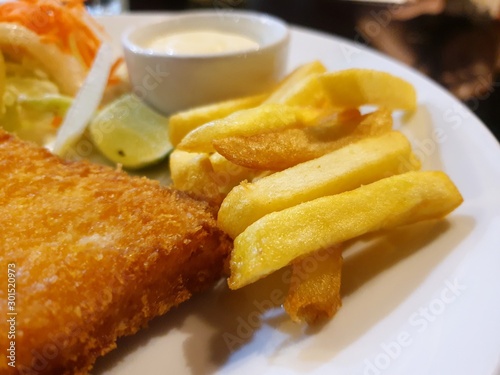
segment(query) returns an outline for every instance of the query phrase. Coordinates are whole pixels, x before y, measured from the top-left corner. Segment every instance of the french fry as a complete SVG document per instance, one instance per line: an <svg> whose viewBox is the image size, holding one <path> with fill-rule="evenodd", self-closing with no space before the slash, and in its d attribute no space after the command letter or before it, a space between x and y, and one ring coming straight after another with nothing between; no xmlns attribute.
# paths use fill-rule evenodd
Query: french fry
<svg viewBox="0 0 500 375"><path fill-rule="evenodd" d="M216 152L211 154L209 158L212 166L214 178L219 187L219 191L225 196L229 193L229 191L243 181L251 181L255 178L262 175L266 172L258 170L246 168L235 164L228 160L218 153Z"/></svg>
<svg viewBox="0 0 500 375"><path fill-rule="evenodd" d="M297 260L292 263L292 272L290 280L290 287L283 306L285 310L294 322L300 322L304 321L310 324L315 324L328 319L332 318L341 306L341 298L340 294L342 259L342 245L330 249L324 250L320 250L302 259Z"/></svg>
<svg viewBox="0 0 500 375"><path fill-rule="evenodd" d="M213 177L214 173L210 159L208 154L204 153L192 153L179 150L174 150L170 156L170 170L173 187L182 191L186 191L218 204L220 203L224 196L220 192L219 187Z"/></svg>
<svg viewBox="0 0 500 375"><path fill-rule="evenodd" d="M262 103L268 96L268 94L262 94L248 97L234 99L198 107L177 113L173 115L169 118L169 137L171 142L174 147L178 145L181 140L191 131L208 122L225 117L236 111L255 107Z"/></svg>
<svg viewBox="0 0 500 375"><path fill-rule="evenodd" d="M214 153L210 155L205 153L192 153L179 150L174 150L170 157L170 166L172 182L174 187L180 190L190 192L220 205L222 200L232 188L245 180L251 181L256 178L265 175L266 172L246 168L233 164L218 153Z"/></svg>
<svg viewBox="0 0 500 375"><path fill-rule="evenodd" d="M278 104L265 104L251 109L238 111L224 118L207 123L195 129L186 135L178 145L177 148L181 150L193 152L205 152L209 153L215 151L211 141L230 136L244 136L281 130L294 127L299 127L310 126L324 111L318 109L294 107Z"/></svg>
<svg viewBox="0 0 500 375"><path fill-rule="evenodd" d="M248 168L278 171L288 168L300 163L317 158L325 154L367 137L379 135L391 131L393 123L391 112L387 110L381 110L362 116L358 110L349 110L337 113L322 121L317 126L295 129L287 129L282 131L250 136L237 136L224 138L213 141L213 145L216 150L234 163Z"/></svg>
<svg viewBox="0 0 500 375"><path fill-rule="evenodd" d="M235 239L230 261L230 275L228 282L230 289L238 289L259 279L287 265L296 259L310 254L320 249L328 248L366 233L382 229L387 229L428 219L443 217L457 207L463 200L458 190L446 174L442 172L409 172L404 174L386 178L344 193L323 197L277 212L270 213L251 225Z"/></svg>
<svg viewBox="0 0 500 375"><path fill-rule="evenodd" d="M301 89L309 77L316 76L327 71L326 67L320 61L313 61L313 62L301 65L284 78L281 83L265 101L265 103L275 103L290 104L292 105L297 104L301 100L297 94ZM305 98L305 95L300 94L300 98ZM312 92L308 90L309 93Z"/></svg>
<svg viewBox="0 0 500 375"><path fill-rule="evenodd" d="M320 74L315 74L310 76L309 76L299 82L286 93L285 92L278 102L279 103L295 106L310 106L320 108L326 108L331 106L328 94L319 80Z"/></svg>
<svg viewBox="0 0 500 375"><path fill-rule="evenodd" d="M363 105L373 105L385 107L391 109L415 110L416 106L416 93L414 87L406 81L400 78L385 72L365 69L349 69L340 71L325 73L319 79L326 91L332 105L336 107L347 108L357 108Z"/></svg>
<svg viewBox="0 0 500 375"><path fill-rule="evenodd" d="M292 167L263 178L253 183L243 183L231 190L222 203L218 217L218 225L233 238L240 234L250 225L267 214L327 195L337 194L394 174L402 173L420 168L420 164L415 158L411 150L411 145L405 136L398 132L391 132L381 136L365 139L313 160Z"/></svg>

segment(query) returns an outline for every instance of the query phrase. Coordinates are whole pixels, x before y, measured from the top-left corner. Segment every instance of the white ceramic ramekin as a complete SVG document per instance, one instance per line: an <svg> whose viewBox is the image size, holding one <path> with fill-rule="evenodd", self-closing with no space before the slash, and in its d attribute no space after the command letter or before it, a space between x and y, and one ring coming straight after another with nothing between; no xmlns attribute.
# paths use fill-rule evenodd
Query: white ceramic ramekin
<svg viewBox="0 0 500 375"><path fill-rule="evenodd" d="M265 14L240 11L213 11L188 12L169 17L158 23L133 27L124 34L122 40L125 59L134 93L163 114L168 114L198 105L206 104L230 98L264 92L277 82L283 75L286 68L289 34L288 26L281 20ZM259 44L258 50L217 54L183 55L176 55L154 52L147 48L148 43L157 36L172 33L207 29L237 34L253 39Z"/></svg>

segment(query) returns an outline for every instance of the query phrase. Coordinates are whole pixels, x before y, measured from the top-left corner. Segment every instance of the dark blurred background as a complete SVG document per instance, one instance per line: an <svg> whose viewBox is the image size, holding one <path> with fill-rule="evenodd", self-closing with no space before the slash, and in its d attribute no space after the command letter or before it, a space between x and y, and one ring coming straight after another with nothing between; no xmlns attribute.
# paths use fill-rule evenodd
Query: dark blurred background
<svg viewBox="0 0 500 375"><path fill-rule="evenodd" d="M453 95L462 100L489 128L500 141L500 28L497 14L492 9L489 13L472 5L475 0L451 0L444 6L446 0L416 0L424 11L396 8L392 5L368 5L363 3L341 0L154 0L129 0L130 11L146 11L177 10L201 8L235 8L255 10L272 14L282 18L291 24L299 25L337 35L369 45L419 70L447 88ZM374 28L374 22L384 27Z"/></svg>

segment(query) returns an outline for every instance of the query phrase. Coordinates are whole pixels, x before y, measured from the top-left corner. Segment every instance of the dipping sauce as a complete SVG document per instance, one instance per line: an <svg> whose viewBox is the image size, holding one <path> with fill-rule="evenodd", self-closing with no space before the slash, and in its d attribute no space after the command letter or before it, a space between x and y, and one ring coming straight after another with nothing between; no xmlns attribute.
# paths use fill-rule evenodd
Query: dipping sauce
<svg viewBox="0 0 500 375"><path fill-rule="evenodd" d="M208 30L198 30L200 31L179 32L158 37L152 40L147 47L154 52L165 53L171 55L187 55L210 54L218 54L232 52L239 52L255 50L259 49L259 44L251 39L237 34Z"/></svg>

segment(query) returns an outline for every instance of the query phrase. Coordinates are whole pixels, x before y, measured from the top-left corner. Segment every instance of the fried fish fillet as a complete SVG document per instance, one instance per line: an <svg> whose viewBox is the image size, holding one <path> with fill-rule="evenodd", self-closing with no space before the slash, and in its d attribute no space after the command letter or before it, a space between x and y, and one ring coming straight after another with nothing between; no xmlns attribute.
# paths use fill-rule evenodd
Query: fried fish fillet
<svg viewBox="0 0 500 375"><path fill-rule="evenodd" d="M160 186L157 182L143 178L131 177L122 172L85 162L66 162L45 150L24 142L0 130L0 349L0 374L87 374L96 358L115 348L117 337L133 334L150 320L189 298L193 293L206 289L222 276L226 256L231 248L230 239L216 227L215 209L180 192ZM14 344L14 368L9 354ZM14 327L7 320L12 318L16 321ZM9 339L7 333L13 333L15 338Z"/></svg>

